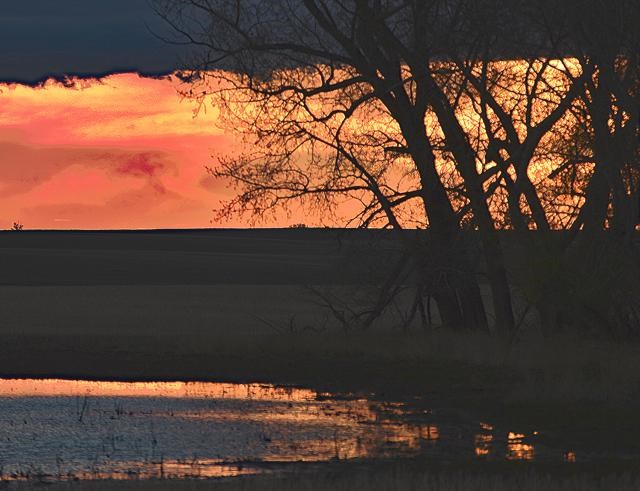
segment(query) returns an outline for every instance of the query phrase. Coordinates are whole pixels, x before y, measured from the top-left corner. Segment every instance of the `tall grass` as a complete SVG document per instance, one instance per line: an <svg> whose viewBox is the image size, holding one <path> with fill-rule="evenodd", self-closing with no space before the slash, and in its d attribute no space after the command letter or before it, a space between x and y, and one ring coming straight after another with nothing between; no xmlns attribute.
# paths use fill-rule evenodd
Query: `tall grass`
<svg viewBox="0 0 640 491"><path fill-rule="evenodd" d="M543 336L536 332L525 332L511 340L471 331L452 331L442 329L425 332L391 332L387 331L310 333L304 332L253 336L249 339L235 340L231 337L218 339L214 344L217 355L235 353L251 363L253 377L318 386L326 383L331 390L376 390L393 391L394 387L408 390L408 395L427 389L438 390L456 382L462 391L467 386L500 388L507 402L584 402L621 403L640 401L640 360L637 343L621 343L614 340L590 337L576 330ZM207 343L201 341L199 350L206 354Z"/></svg>

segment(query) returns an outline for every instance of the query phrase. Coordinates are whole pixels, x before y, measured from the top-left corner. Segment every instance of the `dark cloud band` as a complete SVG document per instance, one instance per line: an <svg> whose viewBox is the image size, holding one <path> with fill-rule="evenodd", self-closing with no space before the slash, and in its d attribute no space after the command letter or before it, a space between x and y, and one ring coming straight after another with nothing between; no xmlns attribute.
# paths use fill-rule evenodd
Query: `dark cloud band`
<svg viewBox="0 0 640 491"><path fill-rule="evenodd" d="M136 72L146 75L158 75L168 73L180 67L181 60L189 58L186 50L166 43L154 35L166 33L167 27L151 8L147 0L62 0L54 2L47 0L5 0L0 8L0 81L34 84L48 78L62 79L66 76L100 76L117 72Z"/></svg>

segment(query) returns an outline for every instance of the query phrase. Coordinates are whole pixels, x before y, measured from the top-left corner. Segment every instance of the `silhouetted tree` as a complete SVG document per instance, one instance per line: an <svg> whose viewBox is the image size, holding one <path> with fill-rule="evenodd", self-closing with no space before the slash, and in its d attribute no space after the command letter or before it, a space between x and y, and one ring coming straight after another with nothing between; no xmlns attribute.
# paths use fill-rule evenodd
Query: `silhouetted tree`
<svg viewBox="0 0 640 491"><path fill-rule="evenodd" d="M623 0L618 2L589 1L588 9L568 18L568 36L583 71L592 74L586 81L582 99L585 109L585 135L589 143L591 158L594 168L586 199L575 226L600 231L605 225L617 234L629 238L638 221L640 161L639 145L640 131L640 34L637 28L637 20L640 16L640 3ZM577 2L570 2L565 8L573 8L577 11L580 6Z"/></svg>
<svg viewBox="0 0 640 491"><path fill-rule="evenodd" d="M570 55L583 74L579 102L573 108L576 123L571 141L574 158L565 162L565 177L573 177L573 193L580 198L581 206L575 210L570 235L571 242L566 247L562 261L569 265L569 274L565 275L565 282L573 282L567 289L574 292L573 297L582 299L574 309L563 306L562 310L569 311L582 323L589 324L580 311L585 312L604 328L617 335L628 335L631 329L640 327L640 307L638 300L640 289L640 272L632 236L639 222L640 138L640 33L636 26L640 13L640 3L630 0L611 2L592 0L584 2L570 0L562 3L556 13L563 23L549 19L547 24L554 56ZM550 2L543 2L543 7L551 7Z"/></svg>
<svg viewBox="0 0 640 491"><path fill-rule="evenodd" d="M511 331L515 325L510 287L499 229L550 231L554 228L582 228L608 215L610 195L615 212L610 223L629 222L637 189L637 146L629 146L630 136L638 140L628 121L637 121L637 51L632 39L630 47L594 42L588 31L596 16L575 18L580 1L551 13L547 0L534 2L494 0L276 0L272 1L155 0L160 14L186 42L200 48L185 94L202 102L213 93L229 125L244 134L250 151L221 160L211 173L230 180L239 193L221 210L222 216L241 211L258 216L296 201L316 209L337 211L351 202L352 222L360 226L429 227L429 249L401 234L407 252L389 282L405 279L408 263L420 272L447 325L488 328L477 272L464 229L478 232L498 330ZM610 119L620 130L608 131ZM533 175L544 166L543 175Z"/></svg>

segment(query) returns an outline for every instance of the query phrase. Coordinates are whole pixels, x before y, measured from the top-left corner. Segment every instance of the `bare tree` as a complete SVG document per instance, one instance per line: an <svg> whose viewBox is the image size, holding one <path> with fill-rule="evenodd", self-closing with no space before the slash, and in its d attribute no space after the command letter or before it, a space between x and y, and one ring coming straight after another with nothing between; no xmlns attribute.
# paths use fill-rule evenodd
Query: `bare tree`
<svg viewBox="0 0 640 491"><path fill-rule="evenodd" d="M224 2L170 1L159 11L192 43L205 47L206 56L197 68L206 69L227 61L235 73L217 81L228 116L258 136L259 149L254 154L223 162L215 171L216 175L230 178L241 187L238 197L227 206L260 214L283 202L297 198L328 209L345 196L362 203L355 216L363 227L381 222L397 230L407 225L429 226L435 258L424 258L418 250L413 256L419 267L430 269L439 264L438 285L432 290L445 323L454 326L465 324L486 329L487 323L474 268L467 258L460 232L461 215L452 205L438 165L435 144L426 125L426 114L436 104L446 125L458 125L441 91L433 91L436 75L428 67L437 50L428 46L438 37L423 26L455 21L455 15L444 2L340 2L330 1ZM513 324L510 309L499 308L498 326L509 328ZM196 32L189 28L197 17L203 30ZM482 194L479 177L473 178L474 189ZM496 276L496 263L491 262L490 275ZM221 77L220 72L203 76Z"/></svg>
<svg viewBox="0 0 640 491"><path fill-rule="evenodd" d="M156 0L158 12L174 28L179 40L199 48L185 95L201 101L214 94L228 124L243 134L250 151L220 161L211 173L236 185L237 195L221 211L222 215L248 213L256 217L294 202L328 212L350 211L351 223L362 227L381 226L399 230L409 227L429 227L429 249L400 232L406 252L389 280L392 285L406 280L408 267L419 271L446 324L487 329L487 318L478 283L478 268L468 242L471 234L479 240L498 330L513 331L515 324L511 292L499 229L550 231L555 228L581 228L600 223L614 210L610 223L620 229L637 211L637 143L637 126L630 124L637 120L637 44L626 39L598 55L606 44L594 42L579 20L570 20L579 7L571 5L549 20L546 0L535 2L492 0L273 0ZM535 169L545 167L545 173L535 178ZM520 31L520 37L510 38L507 33ZM387 303L385 292L377 304Z"/></svg>
<svg viewBox="0 0 640 491"><path fill-rule="evenodd" d="M617 234L626 236L628 240L639 220L640 130L640 38L635 20L640 17L640 5L636 2L624 0L616 3L597 1L589 2L589 11L570 17L569 34L575 47L576 56L583 70L591 74L586 81L582 100L586 114L584 131L591 150L590 154L594 169L585 203L574 227L600 231L605 225Z"/></svg>

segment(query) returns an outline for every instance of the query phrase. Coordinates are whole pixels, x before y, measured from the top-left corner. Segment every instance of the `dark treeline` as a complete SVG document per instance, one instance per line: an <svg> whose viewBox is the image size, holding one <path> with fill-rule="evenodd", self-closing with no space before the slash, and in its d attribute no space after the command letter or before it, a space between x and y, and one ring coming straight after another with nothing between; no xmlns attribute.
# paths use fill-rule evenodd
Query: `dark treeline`
<svg viewBox="0 0 640 491"><path fill-rule="evenodd" d="M178 40L200 47L191 72L184 73L186 95L203 104L212 95L228 126L242 134L248 144L246 153L218 161L210 172L235 186L238 194L219 211L222 217L241 212L259 220L275 210L301 205L325 219L350 209L346 224L363 227L430 228L430 241L410 240L399 234L406 251L375 296L364 326L387 305L408 274L419 272L424 282L416 287L416 306L426 296L435 299L444 324L513 334L522 314L514 305L514 291L523 292L546 330L586 326L623 336L640 330L638 267L631 236L640 222L639 164L640 34L634 23L640 18L640 4L635 0L606 1L408 0L278 0L274 1L156 0L157 11L174 29ZM518 257L507 260L500 230L508 230L518 243ZM493 319L489 319L478 276L480 263L489 287ZM465 232L472 229L480 245L479 257Z"/></svg>

